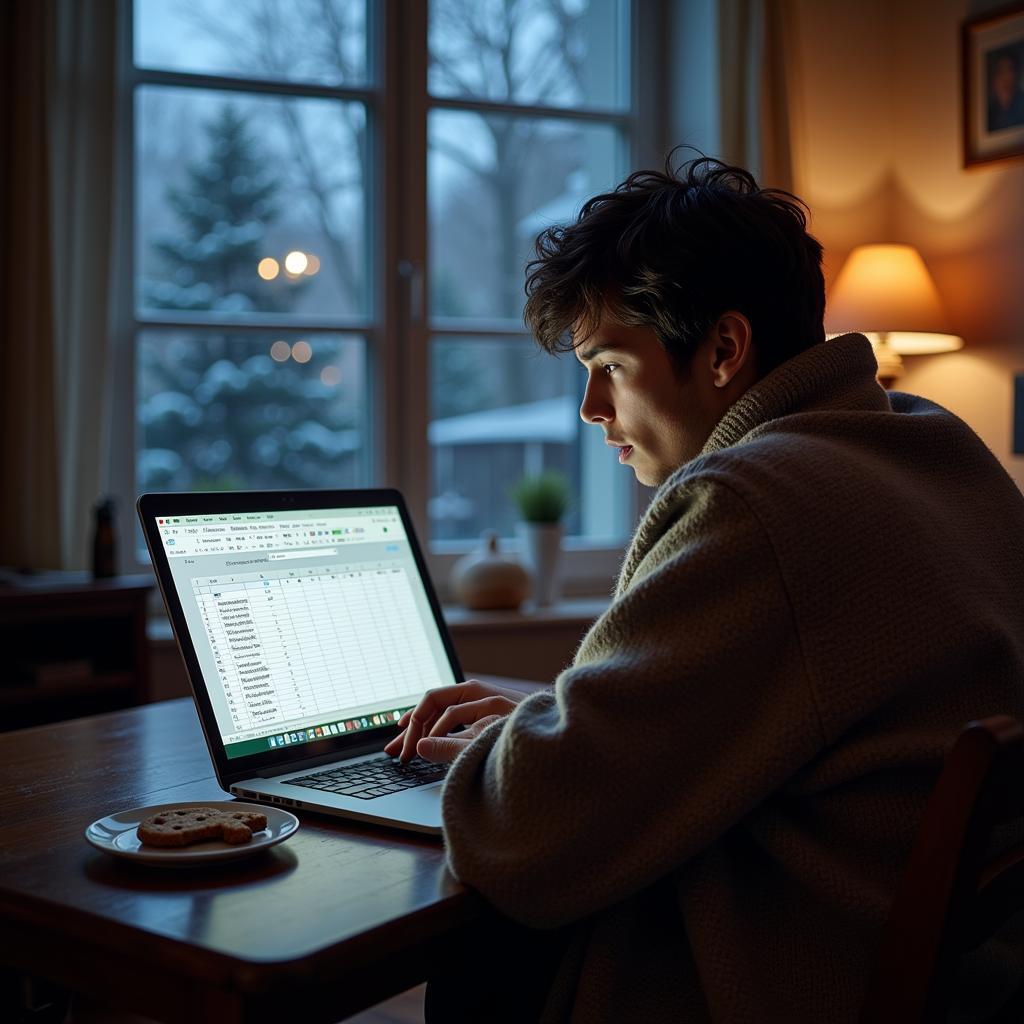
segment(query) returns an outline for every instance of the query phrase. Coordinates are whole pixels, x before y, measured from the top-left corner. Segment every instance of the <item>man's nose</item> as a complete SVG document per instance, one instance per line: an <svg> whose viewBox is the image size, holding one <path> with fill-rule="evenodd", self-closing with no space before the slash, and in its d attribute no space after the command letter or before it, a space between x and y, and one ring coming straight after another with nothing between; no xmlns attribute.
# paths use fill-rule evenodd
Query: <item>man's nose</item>
<svg viewBox="0 0 1024 1024"><path fill-rule="evenodd" d="M580 407L580 416L583 421L590 424L603 423L608 422L613 418L614 412L609 402L600 396L599 390L588 383Z"/></svg>

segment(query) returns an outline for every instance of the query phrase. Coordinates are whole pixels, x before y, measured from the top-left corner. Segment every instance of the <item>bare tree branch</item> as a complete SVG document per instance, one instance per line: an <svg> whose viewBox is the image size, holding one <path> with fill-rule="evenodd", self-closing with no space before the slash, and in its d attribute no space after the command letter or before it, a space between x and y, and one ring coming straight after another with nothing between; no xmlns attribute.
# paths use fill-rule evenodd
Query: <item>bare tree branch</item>
<svg viewBox="0 0 1024 1024"><path fill-rule="evenodd" d="M349 254L340 237L336 232L331 218L330 203L332 188L322 181L308 142L294 106L286 101L281 101L280 106L282 118L288 131L296 158L303 170L307 189L314 199L319 221L341 279L342 284L354 306L358 306L360 281L353 267Z"/></svg>
<svg viewBox="0 0 1024 1024"><path fill-rule="evenodd" d="M486 181L493 177L493 169L479 164L466 152L447 140L434 138L431 142L431 150L442 155L446 156L467 170L478 176Z"/></svg>
<svg viewBox="0 0 1024 1024"><path fill-rule="evenodd" d="M569 103L581 93L584 56L579 37L583 14L563 0L434 0L431 7L431 68L436 81L459 94L503 101L553 97ZM353 82L362 71L352 43L359 16L338 0L296 0L286 9L270 0L253 0L252 17L241 30L219 23L200 2L189 0L190 20L216 39L244 66L262 75L293 79L297 69L334 81ZM498 246L503 275L513 274L524 177L536 155L533 151L539 123L505 115L483 115L480 119L495 154L494 165L486 164L459 140L431 138L431 150L470 172L496 204L499 224ZM359 183L359 178L328 179L317 156L318 140L309 136L295 100L279 103L281 123L287 135L303 190L310 198L347 295L355 301L361 282L348 247L332 219L331 208L340 192ZM347 144L352 146L361 169L367 167L368 152L363 110L357 103L338 104Z"/></svg>

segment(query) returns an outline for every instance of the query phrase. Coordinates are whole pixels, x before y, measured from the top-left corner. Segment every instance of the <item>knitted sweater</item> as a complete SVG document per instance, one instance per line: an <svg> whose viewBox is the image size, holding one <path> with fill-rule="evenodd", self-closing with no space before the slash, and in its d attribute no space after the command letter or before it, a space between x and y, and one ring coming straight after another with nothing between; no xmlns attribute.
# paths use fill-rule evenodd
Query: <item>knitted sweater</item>
<svg viewBox="0 0 1024 1024"><path fill-rule="evenodd" d="M861 335L847 335L812 348L769 374L729 408L698 457L681 467L656 493L627 552L612 604L591 629L552 691L534 694L481 734L453 763L442 796L449 869L511 918L540 929L577 923L545 1010L544 1020L603 1021L839 1022L855 1020L895 882L943 756L966 721L1002 711L1024 716L1024 498L979 438L961 420L930 402L880 389L870 346ZM986 984L998 982L1001 961L983 952Z"/></svg>

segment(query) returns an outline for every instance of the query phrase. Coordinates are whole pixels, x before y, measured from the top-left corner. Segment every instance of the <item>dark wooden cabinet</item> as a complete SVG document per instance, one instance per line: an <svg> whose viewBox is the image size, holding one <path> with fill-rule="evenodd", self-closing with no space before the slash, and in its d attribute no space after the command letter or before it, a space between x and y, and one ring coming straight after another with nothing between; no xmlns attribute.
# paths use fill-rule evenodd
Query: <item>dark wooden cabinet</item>
<svg viewBox="0 0 1024 1024"><path fill-rule="evenodd" d="M0 675L0 729L16 729L145 703L149 698L148 651L146 640L147 596L153 585L149 576L124 576L94 581L87 574L47 573L0 585L0 649L5 657Z"/></svg>

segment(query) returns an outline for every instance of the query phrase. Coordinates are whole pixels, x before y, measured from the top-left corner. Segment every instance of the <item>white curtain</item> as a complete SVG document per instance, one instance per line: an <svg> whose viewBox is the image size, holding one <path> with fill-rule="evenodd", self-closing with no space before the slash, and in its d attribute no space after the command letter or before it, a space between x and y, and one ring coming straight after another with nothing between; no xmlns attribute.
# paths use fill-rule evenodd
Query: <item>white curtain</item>
<svg viewBox="0 0 1024 1024"><path fill-rule="evenodd" d="M721 157L750 169L762 185L793 190L792 107L798 95L795 28L796 20L791 0L719 0L719 90Z"/></svg>
<svg viewBox="0 0 1024 1024"><path fill-rule="evenodd" d="M761 91L759 114L761 126L760 168L764 185L796 191L796 155L794 149L797 136L794 126L800 123L799 104L802 88L798 55L798 20L794 0L763 0Z"/></svg>
<svg viewBox="0 0 1024 1024"><path fill-rule="evenodd" d="M37 568L81 568L89 565L90 508L104 484L109 400L108 354L113 196L116 54L116 0L7 0L3 14L3 53L8 88L3 95L5 170L0 186L3 221L2 263L3 351L0 360L0 406L3 426L0 446L0 563Z"/></svg>
<svg viewBox="0 0 1024 1024"><path fill-rule="evenodd" d="M106 483L109 441L110 274L114 208L113 199L116 90L116 6L114 0L55 0L57 15L51 132L51 186L54 212L51 235L53 243L57 411L61 523L61 559L64 566L81 567L90 561L90 508Z"/></svg>

